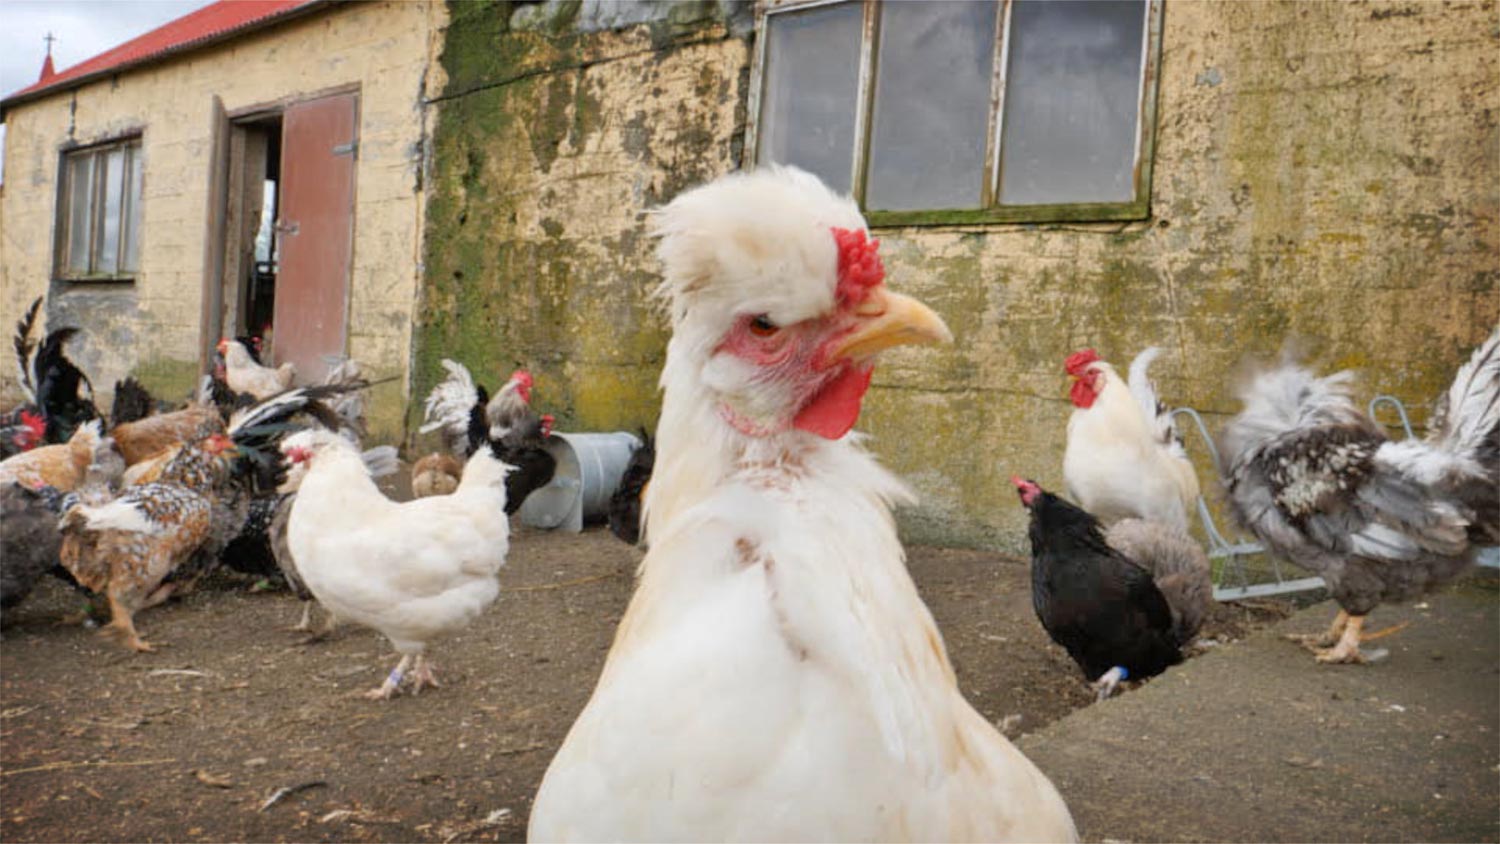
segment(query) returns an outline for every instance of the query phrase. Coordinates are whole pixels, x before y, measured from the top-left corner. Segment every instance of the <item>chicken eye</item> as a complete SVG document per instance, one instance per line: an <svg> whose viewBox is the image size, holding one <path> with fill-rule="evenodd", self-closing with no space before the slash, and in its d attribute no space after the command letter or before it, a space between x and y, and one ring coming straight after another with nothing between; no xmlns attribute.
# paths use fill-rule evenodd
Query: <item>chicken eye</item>
<svg viewBox="0 0 1500 844"><path fill-rule="evenodd" d="M749 329L752 334L759 337L768 337L774 334L781 329L765 315L761 314L753 317L749 323Z"/></svg>

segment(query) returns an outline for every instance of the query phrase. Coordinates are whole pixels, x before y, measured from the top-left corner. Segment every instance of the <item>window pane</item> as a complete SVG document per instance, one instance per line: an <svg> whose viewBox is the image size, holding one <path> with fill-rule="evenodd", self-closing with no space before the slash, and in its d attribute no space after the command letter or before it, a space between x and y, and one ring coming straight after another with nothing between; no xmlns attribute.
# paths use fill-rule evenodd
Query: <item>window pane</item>
<svg viewBox="0 0 1500 844"><path fill-rule="evenodd" d="M761 115L758 125L757 164L773 162L793 164L820 176L831 188L844 194L850 191L860 53L863 34L863 9L859 3L848 3L770 15L766 19L767 50L763 74Z"/></svg>
<svg viewBox="0 0 1500 844"><path fill-rule="evenodd" d="M882 10L866 203L870 209L897 210L979 207L981 198L998 4L988 0L940 0L936 2L885 3Z"/></svg>
<svg viewBox="0 0 1500 844"><path fill-rule="evenodd" d="M124 149L116 148L101 156L102 171L100 176L104 179L103 200L102 232L99 241L99 250L95 263L96 270L101 273L112 274L118 270L118 253L120 238L120 221L123 201Z"/></svg>
<svg viewBox="0 0 1500 844"><path fill-rule="evenodd" d="M94 156L89 153L69 157L69 172L67 268L70 273L81 274L89 272L89 247L91 239L90 221L91 216L92 177Z"/></svg>
<svg viewBox="0 0 1500 844"><path fill-rule="evenodd" d="M1003 204L1029 204L1133 200L1146 0L1078 0L1074 2L1016 0L1012 9L1004 111L1000 198Z"/></svg>
<svg viewBox="0 0 1500 844"><path fill-rule="evenodd" d="M128 185L126 191L127 202L125 213L125 256L122 270L132 272L138 269L139 241L139 222L140 218L142 158L139 144L134 144L127 148L128 170Z"/></svg>

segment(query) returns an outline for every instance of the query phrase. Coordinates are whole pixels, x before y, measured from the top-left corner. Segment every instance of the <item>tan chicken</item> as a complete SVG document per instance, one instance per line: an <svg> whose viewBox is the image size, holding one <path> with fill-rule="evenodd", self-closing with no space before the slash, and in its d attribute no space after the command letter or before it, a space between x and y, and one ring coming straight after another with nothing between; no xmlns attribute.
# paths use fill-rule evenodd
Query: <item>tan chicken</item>
<svg viewBox="0 0 1500 844"><path fill-rule="evenodd" d="M463 470L463 464L456 458L449 454L434 452L423 457L414 464L412 471L412 495L417 498L450 494L457 489Z"/></svg>
<svg viewBox="0 0 1500 844"><path fill-rule="evenodd" d="M93 460L95 448L100 444L100 424L97 420L78 427L66 443L35 448L10 457L0 463L0 484L19 483L28 487L49 486L64 492L72 491L83 481L87 468Z"/></svg>
<svg viewBox="0 0 1500 844"><path fill-rule="evenodd" d="M223 338L216 347L225 360L225 379L234 393L247 393L260 400L290 388L295 377L295 367L289 362L274 369L260 365L240 341Z"/></svg>
<svg viewBox="0 0 1500 844"><path fill-rule="evenodd" d="M219 411L211 405L193 405L181 410L149 416L134 422L116 425L109 433L129 466L157 456L185 441L223 431L224 423Z"/></svg>

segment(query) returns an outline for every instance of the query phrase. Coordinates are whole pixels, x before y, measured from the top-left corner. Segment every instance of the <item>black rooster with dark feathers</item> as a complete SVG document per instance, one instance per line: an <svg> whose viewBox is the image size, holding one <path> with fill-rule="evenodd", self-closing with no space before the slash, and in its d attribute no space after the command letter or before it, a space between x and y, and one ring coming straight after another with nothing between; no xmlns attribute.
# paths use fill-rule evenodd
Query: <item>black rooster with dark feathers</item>
<svg viewBox="0 0 1500 844"><path fill-rule="evenodd" d="M616 489L611 497L608 508L609 528L616 537L632 545L640 544L641 510L644 493L653 473L655 452L653 438L641 428L642 445L633 451Z"/></svg>
<svg viewBox="0 0 1500 844"><path fill-rule="evenodd" d="M1181 646L1169 604L1148 571L1108 546L1099 523L1093 516L1024 479L1012 478L1024 505L1030 510L1030 539L1032 547L1032 589L1034 609L1051 638L1066 649L1088 679L1098 687L1102 699L1124 678L1141 679L1153 676L1182 661Z"/></svg>
<svg viewBox="0 0 1500 844"><path fill-rule="evenodd" d="M163 408L143 385L133 377L128 377L115 383L114 393L110 415L110 427L142 419L168 408Z"/></svg>
<svg viewBox="0 0 1500 844"><path fill-rule="evenodd" d="M65 344L81 330L76 327L64 327L49 332L39 345L32 339L43 300L38 296L18 324L13 343L16 353L21 385L31 403L39 407L46 422L46 443L53 444L66 442L78 426L99 417L93 398L93 387L87 376L68 359L64 351Z"/></svg>

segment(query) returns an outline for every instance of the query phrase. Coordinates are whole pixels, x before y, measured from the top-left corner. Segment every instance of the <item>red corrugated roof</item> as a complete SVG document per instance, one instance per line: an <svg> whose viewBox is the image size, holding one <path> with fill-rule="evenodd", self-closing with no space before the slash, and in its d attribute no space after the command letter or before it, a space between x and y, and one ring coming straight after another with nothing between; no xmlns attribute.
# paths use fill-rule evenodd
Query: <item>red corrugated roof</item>
<svg viewBox="0 0 1500 844"><path fill-rule="evenodd" d="M243 30L248 31L299 10L321 4L328 0L219 0L89 59L37 82L6 97L0 107L31 99L46 91L70 87L86 79L155 61L172 54L227 38Z"/></svg>

